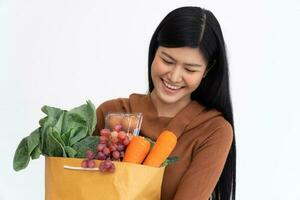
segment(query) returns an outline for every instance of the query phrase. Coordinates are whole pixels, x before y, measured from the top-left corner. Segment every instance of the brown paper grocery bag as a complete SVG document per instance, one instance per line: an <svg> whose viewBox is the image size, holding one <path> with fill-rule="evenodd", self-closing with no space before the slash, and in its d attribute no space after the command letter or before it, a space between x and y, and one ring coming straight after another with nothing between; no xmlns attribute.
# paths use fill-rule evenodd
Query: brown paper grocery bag
<svg viewBox="0 0 300 200"><path fill-rule="evenodd" d="M159 200L160 198L162 181L165 168L158 168L141 165L122 162L114 162L116 169L114 173L104 173L97 170L93 171L89 171L69 169L63 168L66 166L80 167L81 163L83 159L55 157L45 157L45 200L123 200ZM96 161L97 166L99 166L100 161Z"/></svg>

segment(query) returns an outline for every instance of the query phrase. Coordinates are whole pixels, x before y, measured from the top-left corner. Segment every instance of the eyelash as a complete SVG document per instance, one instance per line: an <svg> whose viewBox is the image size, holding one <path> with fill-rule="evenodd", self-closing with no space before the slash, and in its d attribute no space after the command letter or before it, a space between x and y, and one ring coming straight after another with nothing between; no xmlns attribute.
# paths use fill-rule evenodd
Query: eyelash
<svg viewBox="0 0 300 200"><path fill-rule="evenodd" d="M191 70L190 70L186 68L186 72L187 71L190 73L196 72L197 71Z"/></svg>
<svg viewBox="0 0 300 200"><path fill-rule="evenodd" d="M174 64L174 63L166 61L165 59L161 59L167 64L171 64L169 65L173 64Z"/></svg>
<svg viewBox="0 0 300 200"><path fill-rule="evenodd" d="M186 71L190 73L196 72L196 71L188 69L189 68L185 68ZM161 59L167 64L170 65L174 64L174 63L166 61L165 59Z"/></svg>

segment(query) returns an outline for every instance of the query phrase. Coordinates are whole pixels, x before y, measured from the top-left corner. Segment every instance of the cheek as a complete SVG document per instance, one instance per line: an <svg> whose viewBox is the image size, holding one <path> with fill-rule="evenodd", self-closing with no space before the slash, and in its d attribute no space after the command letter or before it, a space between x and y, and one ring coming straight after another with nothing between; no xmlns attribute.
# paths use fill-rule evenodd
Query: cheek
<svg viewBox="0 0 300 200"><path fill-rule="evenodd" d="M152 76L155 75L153 76L158 76L163 74L167 72L167 68L166 67L162 62L155 60L154 60L152 64L151 71Z"/></svg>
<svg viewBox="0 0 300 200"><path fill-rule="evenodd" d="M201 85L202 75L196 75L194 76L187 76L185 80L186 80L186 82L189 86L193 88L197 88L199 85L200 83Z"/></svg>
<svg viewBox="0 0 300 200"><path fill-rule="evenodd" d="M155 83L157 78L157 76L159 76L158 66L156 61L154 60L151 67L151 77L153 82Z"/></svg>

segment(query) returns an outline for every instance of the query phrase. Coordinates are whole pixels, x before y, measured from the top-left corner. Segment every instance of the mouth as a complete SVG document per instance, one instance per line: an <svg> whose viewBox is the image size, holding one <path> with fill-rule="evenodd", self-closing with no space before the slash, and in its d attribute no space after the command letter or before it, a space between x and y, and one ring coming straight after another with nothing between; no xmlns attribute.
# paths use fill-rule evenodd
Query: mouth
<svg viewBox="0 0 300 200"><path fill-rule="evenodd" d="M167 90L168 92L172 92L173 93L178 91L183 88L185 88L183 86L179 86L175 85L169 83L163 79L161 79L161 80L163 84Z"/></svg>

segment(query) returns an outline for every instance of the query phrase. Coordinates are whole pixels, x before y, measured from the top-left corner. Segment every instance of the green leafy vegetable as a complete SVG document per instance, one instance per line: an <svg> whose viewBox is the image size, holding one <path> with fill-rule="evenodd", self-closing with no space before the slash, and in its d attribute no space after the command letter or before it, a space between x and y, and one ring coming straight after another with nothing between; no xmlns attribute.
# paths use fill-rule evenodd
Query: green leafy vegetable
<svg viewBox="0 0 300 200"><path fill-rule="evenodd" d="M65 150L68 158L69 157L74 158L77 153L77 151L73 149L73 148L69 146L65 146Z"/></svg>
<svg viewBox="0 0 300 200"><path fill-rule="evenodd" d="M42 107L42 111L47 116L39 120L40 127L35 130L28 136L22 139L18 146L14 156L13 165L14 170L18 171L26 168L30 160L39 158L40 155L60 157L76 157L81 158L85 156L85 150L88 148L94 150L100 138L96 136L91 136L95 129L96 123L96 113L94 105L89 100L84 104L69 111L58 108L47 106L46 105Z"/></svg>
<svg viewBox="0 0 300 200"><path fill-rule="evenodd" d="M17 171L25 168L28 164L29 163L31 154L34 154L33 158L34 156L35 158L37 153L34 151L37 146L38 148L39 142L39 131L40 130L36 129L28 136L22 139L22 140L18 146L18 147L15 153L13 163L13 168Z"/></svg>
<svg viewBox="0 0 300 200"><path fill-rule="evenodd" d="M14 170L18 171L19 170L24 169L28 164L30 160L30 159L27 142L27 136L25 139L24 137L18 146L18 147L15 153L13 162L13 166Z"/></svg>
<svg viewBox="0 0 300 200"><path fill-rule="evenodd" d="M151 138L147 137L144 138L149 142L150 142L150 151L152 149L155 143Z"/></svg>
<svg viewBox="0 0 300 200"><path fill-rule="evenodd" d="M174 157L170 157L165 160L162 164L161 167L164 167L171 164L176 162L179 158L178 156L172 156Z"/></svg>
<svg viewBox="0 0 300 200"><path fill-rule="evenodd" d="M86 156L86 151L88 150L95 151L96 147L99 142L99 136L89 136L74 145L73 147L77 152L77 157L80 158L85 158Z"/></svg>
<svg viewBox="0 0 300 200"><path fill-rule="evenodd" d="M45 155L57 157L66 157L66 152L65 154L64 146L61 144L59 142L55 136L54 136L53 132L53 128L51 127L49 127L48 132L48 138L46 142L47 146L47 148L48 152L45 152Z"/></svg>
<svg viewBox="0 0 300 200"><path fill-rule="evenodd" d="M33 151L30 156L31 156L31 159L38 159L42 153L38 146L33 150Z"/></svg>

